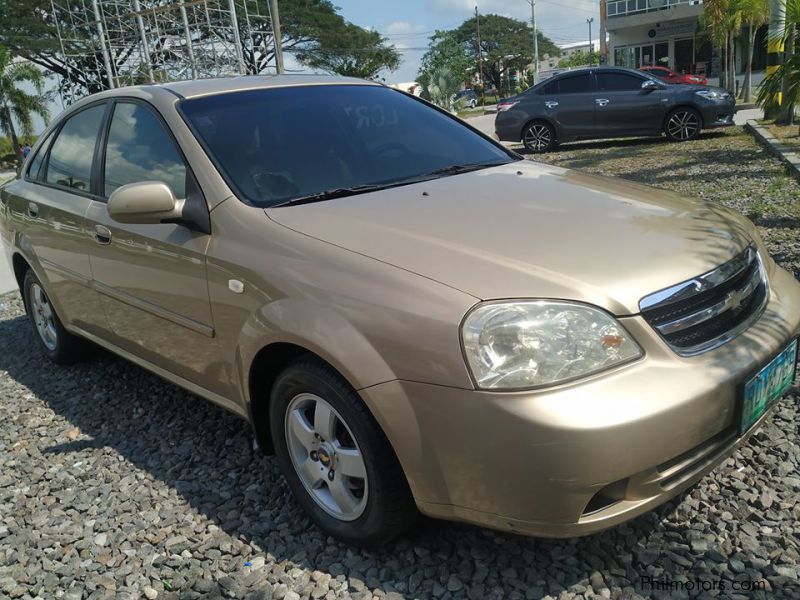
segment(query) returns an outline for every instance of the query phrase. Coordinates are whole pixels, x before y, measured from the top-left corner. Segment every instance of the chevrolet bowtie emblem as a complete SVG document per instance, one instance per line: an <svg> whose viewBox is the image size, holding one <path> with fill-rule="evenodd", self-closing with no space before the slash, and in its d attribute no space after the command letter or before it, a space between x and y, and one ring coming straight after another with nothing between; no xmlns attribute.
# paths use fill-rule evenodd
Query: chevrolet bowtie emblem
<svg viewBox="0 0 800 600"><path fill-rule="evenodd" d="M727 306L728 310L736 311L741 307L743 300L743 293L739 290L734 290L728 294L725 301Z"/></svg>

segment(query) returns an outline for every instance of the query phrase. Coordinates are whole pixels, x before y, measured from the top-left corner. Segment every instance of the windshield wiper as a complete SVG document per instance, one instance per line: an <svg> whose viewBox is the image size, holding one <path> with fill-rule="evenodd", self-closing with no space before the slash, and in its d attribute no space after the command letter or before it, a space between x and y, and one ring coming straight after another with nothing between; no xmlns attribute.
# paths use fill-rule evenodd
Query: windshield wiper
<svg viewBox="0 0 800 600"><path fill-rule="evenodd" d="M391 187L396 184L369 184L350 187L340 188L336 188L295 198L273 205L275 207L289 206L317 202L381 190Z"/></svg>
<svg viewBox="0 0 800 600"><path fill-rule="evenodd" d="M379 184L370 184L341 188L336 188L291 199L275 204L270 208L304 204L318 202L398 187L432 179L443 176L460 174L505 164L505 162L492 162L490 163L478 163L458 165L453 165L420 175L396 181Z"/></svg>
<svg viewBox="0 0 800 600"><path fill-rule="evenodd" d="M425 179L440 176L453 175L470 172L483 169L502 165L508 163L502 162L488 162L486 163L478 163L455 165L448 166L425 174L420 176L420 179Z"/></svg>

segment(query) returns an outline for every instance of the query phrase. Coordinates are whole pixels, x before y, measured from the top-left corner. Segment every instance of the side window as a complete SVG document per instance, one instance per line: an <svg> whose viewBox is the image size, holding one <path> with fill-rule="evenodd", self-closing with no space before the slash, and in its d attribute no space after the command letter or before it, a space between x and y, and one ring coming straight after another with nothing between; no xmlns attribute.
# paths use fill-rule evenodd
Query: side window
<svg viewBox="0 0 800 600"><path fill-rule="evenodd" d="M644 79L624 73L612 72L602 72L598 74L598 86L600 91L627 91L640 90Z"/></svg>
<svg viewBox="0 0 800 600"><path fill-rule="evenodd" d="M560 94L569 94L590 92L594 90L592 77L589 73L585 74L563 78L558 81Z"/></svg>
<svg viewBox="0 0 800 600"><path fill-rule="evenodd" d="M122 185L150 180L161 181L169 186L177 198L186 198L186 184L187 168L173 141L155 114L150 110L138 104L121 102L115 106L107 142L104 170L104 192L106 196Z"/></svg>
<svg viewBox="0 0 800 600"><path fill-rule="evenodd" d="M69 118L61 129L50 150L47 165L46 182L87 192L91 191L90 178L95 146L101 123L107 106L102 104L84 110Z"/></svg>
<svg viewBox="0 0 800 600"><path fill-rule="evenodd" d="M44 174L41 168L49 145L52 138L52 131L42 142L32 160L28 168L27 175L30 179L37 180L41 180Z"/></svg>
<svg viewBox="0 0 800 600"><path fill-rule="evenodd" d="M558 94L559 90L558 81L557 80L546 83L538 92L538 94L543 95L553 95Z"/></svg>

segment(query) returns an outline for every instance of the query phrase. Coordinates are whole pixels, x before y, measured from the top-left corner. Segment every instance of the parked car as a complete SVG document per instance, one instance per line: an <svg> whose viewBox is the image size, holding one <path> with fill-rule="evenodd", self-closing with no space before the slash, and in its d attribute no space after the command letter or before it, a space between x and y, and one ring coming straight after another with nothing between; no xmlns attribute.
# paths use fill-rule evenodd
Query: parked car
<svg viewBox="0 0 800 600"><path fill-rule="evenodd" d="M667 85L654 77L636 70L610 67L602 67L571 71L543 82L521 94L507 99L499 105L495 125L497 135L502 141L522 142L530 152L547 152L560 143L580 140L642 136L666 135L672 141L694 140L703 130L734 125L735 99L725 90L705 86Z"/></svg>
<svg viewBox="0 0 800 600"><path fill-rule="evenodd" d="M326 533L349 542L378 545L401 533L422 513L536 536L580 536L626 521L680 493L729 456L768 416L793 379L800 322L800 285L771 259L754 226L744 217L707 202L686 200L667 192L527 161L444 111L393 89L359 80L308 75L204 80L116 89L93 95L71 106L44 132L18 177L0 189L0 237L19 284L37 345L50 360L65 365L85 356L89 340L247 419L261 448L273 453L299 503Z"/></svg>
<svg viewBox="0 0 800 600"><path fill-rule="evenodd" d="M478 97L474 90L468 89L457 92L453 97L453 102L457 108L476 108L479 102Z"/></svg>
<svg viewBox="0 0 800 600"><path fill-rule="evenodd" d="M672 84L707 85L708 81L706 77L692 74L681 74L665 67L655 66L650 67L642 67L641 71L657 77L663 81Z"/></svg>

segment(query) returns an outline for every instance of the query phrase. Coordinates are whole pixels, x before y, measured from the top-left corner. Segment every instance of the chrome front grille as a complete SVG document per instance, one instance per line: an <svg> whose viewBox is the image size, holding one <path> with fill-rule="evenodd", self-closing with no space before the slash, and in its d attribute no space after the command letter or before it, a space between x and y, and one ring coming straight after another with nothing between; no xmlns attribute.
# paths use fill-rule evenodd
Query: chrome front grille
<svg viewBox="0 0 800 600"><path fill-rule="evenodd" d="M642 299L639 305L642 315L677 353L685 356L698 354L719 346L744 331L763 312L768 296L768 288L765 270L755 247L751 245L730 261L707 273Z"/></svg>

